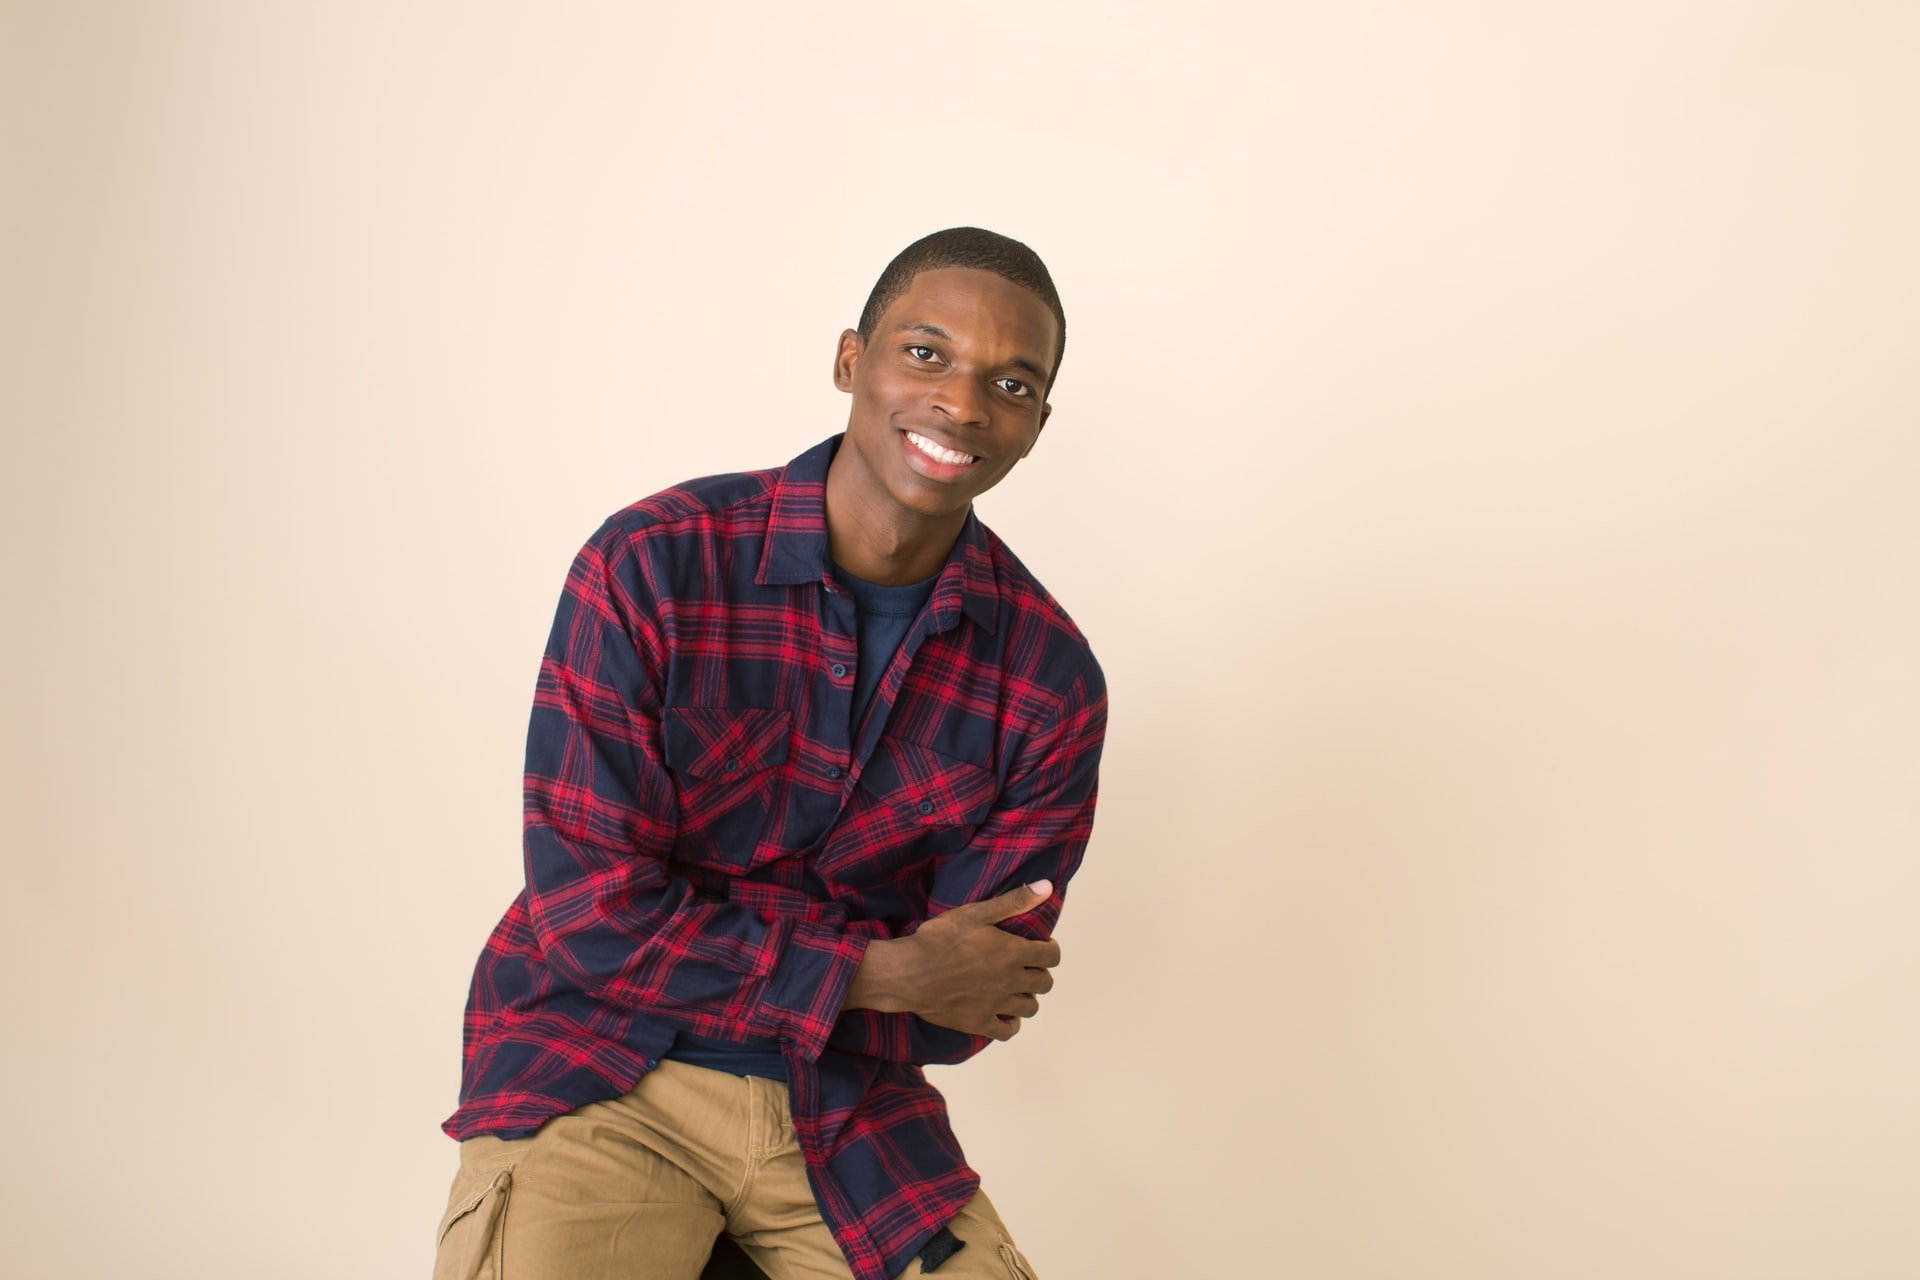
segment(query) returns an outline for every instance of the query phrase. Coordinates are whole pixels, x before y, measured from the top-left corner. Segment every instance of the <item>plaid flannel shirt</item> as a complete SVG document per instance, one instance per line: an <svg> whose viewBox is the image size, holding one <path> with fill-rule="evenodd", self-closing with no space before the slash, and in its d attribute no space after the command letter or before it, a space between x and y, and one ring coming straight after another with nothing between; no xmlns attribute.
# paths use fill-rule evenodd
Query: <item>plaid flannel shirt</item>
<svg viewBox="0 0 1920 1280"><path fill-rule="evenodd" d="M895 1276L978 1189L923 1064L961 1062L993 1041L902 1014L840 1007L869 940L905 936L936 913L1046 877L1055 887L1045 904L1001 926L1031 938L1049 937L1092 830L1107 705L1103 672L1072 619L972 511L861 723L851 724L857 648L853 599L831 578L824 485L837 434L780 468L694 479L608 516L573 559L538 675L528 733L524 787L524 885L477 960L465 1015L460 1106L441 1126L450 1136L527 1136L550 1116L631 1090L682 1030L730 1040L776 1036L787 1062L795 1129L823 1215L859 1280Z"/></svg>

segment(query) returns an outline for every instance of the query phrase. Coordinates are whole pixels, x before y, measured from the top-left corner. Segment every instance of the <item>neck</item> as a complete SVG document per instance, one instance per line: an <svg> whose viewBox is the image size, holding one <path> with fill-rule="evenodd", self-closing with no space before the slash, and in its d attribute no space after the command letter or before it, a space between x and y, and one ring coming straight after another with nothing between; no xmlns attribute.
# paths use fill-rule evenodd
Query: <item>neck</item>
<svg viewBox="0 0 1920 1280"><path fill-rule="evenodd" d="M825 496L826 520L831 556L836 564L855 576L880 585L904 585L922 581L938 572L947 559L967 518L967 511L931 516L874 501L871 492L855 485L844 443L828 470Z"/></svg>

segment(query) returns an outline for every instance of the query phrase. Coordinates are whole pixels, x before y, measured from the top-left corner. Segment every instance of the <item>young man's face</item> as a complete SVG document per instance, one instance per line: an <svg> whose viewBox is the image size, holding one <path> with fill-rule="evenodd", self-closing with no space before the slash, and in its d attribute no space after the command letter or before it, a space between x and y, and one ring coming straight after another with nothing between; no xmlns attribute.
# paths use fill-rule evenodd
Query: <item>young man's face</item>
<svg viewBox="0 0 1920 1280"><path fill-rule="evenodd" d="M1043 399L1059 331L1051 310L1034 293L994 273L967 267L924 270L875 323L872 338L864 343L854 329L842 333L835 360L834 384L854 397L843 449L852 448L862 468L895 504L927 516L953 515L1000 481L1033 446L1051 409Z"/></svg>

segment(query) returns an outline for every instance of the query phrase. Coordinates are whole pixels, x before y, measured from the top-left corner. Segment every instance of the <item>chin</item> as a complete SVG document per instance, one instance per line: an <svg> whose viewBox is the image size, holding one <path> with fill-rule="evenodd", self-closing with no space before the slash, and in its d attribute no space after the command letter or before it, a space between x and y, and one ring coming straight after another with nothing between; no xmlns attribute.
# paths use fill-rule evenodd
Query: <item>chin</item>
<svg viewBox="0 0 1920 1280"><path fill-rule="evenodd" d="M912 478L922 482L893 487L892 494L894 500L901 506L926 516L944 516L967 508L972 495L958 495L949 490L929 489L931 483L916 475Z"/></svg>
<svg viewBox="0 0 1920 1280"><path fill-rule="evenodd" d="M937 498L911 495L896 495L902 505L925 516L943 516L952 514L957 511L965 510L970 500L965 498L956 499L950 495L944 502Z"/></svg>

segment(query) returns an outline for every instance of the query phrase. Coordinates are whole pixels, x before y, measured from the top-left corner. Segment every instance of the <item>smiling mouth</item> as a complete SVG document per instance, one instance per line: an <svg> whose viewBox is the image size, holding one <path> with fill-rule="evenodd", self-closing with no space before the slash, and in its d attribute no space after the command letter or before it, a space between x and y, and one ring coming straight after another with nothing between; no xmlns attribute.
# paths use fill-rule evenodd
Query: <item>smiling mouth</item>
<svg viewBox="0 0 1920 1280"><path fill-rule="evenodd" d="M919 451L935 461L951 465L968 465L978 461L979 457L949 449L932 440L913 431L902 429L905 436Z"/></svg>

